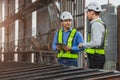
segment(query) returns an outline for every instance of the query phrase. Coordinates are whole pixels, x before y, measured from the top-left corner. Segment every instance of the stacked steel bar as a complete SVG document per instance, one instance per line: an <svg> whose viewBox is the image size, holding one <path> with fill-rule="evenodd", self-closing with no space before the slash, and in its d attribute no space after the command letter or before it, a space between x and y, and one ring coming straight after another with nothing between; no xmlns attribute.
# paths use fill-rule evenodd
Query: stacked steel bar
<svg viewBox="0 0 120 80"><path fill-rule="evenodd" d="M89 79L94 80L92 79L96 80L99 79L104 80L102 79L107 79L111 80L110 79L114 80L115 79L120 79L120 75L119 73L115 73L112 71L101 71L97 69L86 69L71 67L66 66L57 64L40 64L26 63L22 63L8 62L4 63L6 62L1 62L0 65L0 80L65 80L63 79L72 80L80 80Z"/></svg>

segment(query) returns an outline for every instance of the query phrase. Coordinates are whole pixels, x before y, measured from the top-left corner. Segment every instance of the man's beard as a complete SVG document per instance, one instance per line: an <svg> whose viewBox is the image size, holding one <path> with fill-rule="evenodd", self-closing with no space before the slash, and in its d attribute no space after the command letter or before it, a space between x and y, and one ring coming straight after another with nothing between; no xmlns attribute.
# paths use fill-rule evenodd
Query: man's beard
<svg viewBox="0 0 120 80"><path fill-rule="evenodd" d="M93 20L89 18L88 21L92 21Z"/></svg>
<svg viewBox="0 0 120 80"><path fill-rule="evenodd" d="M70 29L70 27L72 26L68 25L67 24L66 29Z"/></svg>
<svg viewBox="0 0 120 80"><path fill-rule="evenodd" d="M66 27L67 30L71 28L70 27Z"/></svg>

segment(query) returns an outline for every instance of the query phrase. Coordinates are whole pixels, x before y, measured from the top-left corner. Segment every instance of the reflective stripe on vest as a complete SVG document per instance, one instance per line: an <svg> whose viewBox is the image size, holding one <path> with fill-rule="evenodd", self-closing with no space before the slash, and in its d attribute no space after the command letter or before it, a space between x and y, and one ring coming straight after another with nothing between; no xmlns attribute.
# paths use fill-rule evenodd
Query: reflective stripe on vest
<svg viewBox="0 0 120 80"><path fill-rule="evenodd" d="M86 52L90 54L98 53L99 54L105 54L105 50L103 49L98 49L86 48L85 51Z"/></svg>
<svg viewBox="0 0 120 80"><path fill-rule="evenodd" d="M74 54L69 51L63 52L65 51L61 50L60 51L57 55L58 58L78 58L78 54L75 54L74 52ZM72 29L72 30L68 38L67 42L67 46L72 47L73 42L72 44L72 42L77 31L76 29ZM62 40L63 36L63 33L61 28L58 32L58 41L59 43L63 43L63 38Z"/></svg>
<svg viewBox="0 0 120 80"><path fill-rule="evenodd" d="M105 48L104 50L106 41L107 31L106 26L102 21L98 20L95 22L99 22L105 26L105 35L104 33L105 37L104 35L104 41L103 48L102 49L98 48L86 48L85 51L86 52L90 54L95 54L93 53L102 54L104 55L105 53ZM88 34L88 42L90 42L90 34Z"/></svg>

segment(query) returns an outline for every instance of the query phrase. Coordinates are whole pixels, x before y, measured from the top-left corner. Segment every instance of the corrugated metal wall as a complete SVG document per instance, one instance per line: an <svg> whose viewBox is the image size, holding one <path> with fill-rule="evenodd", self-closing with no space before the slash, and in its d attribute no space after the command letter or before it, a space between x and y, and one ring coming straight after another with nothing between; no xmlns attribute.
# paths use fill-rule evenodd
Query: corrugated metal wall
<svg viewBox="0 0 120 80"><path fill-rule="evenodd" d="M50 23L48 10L48 6L46 6L43 8L38 10L37 13L37 37L39 37L39 41L41 48L41 50L48 50L47 47L50 41L48 40L50 40L49 37L51 28ZM44 17L43 18L43 16L44 16Z"/></svg>
<svg viewBox="0 0 120 80"><path fill-rule="evenodd" d="M107 9L108 10L101 15L101 16L103 20L107 26L108 32L107 39L107 43L105 44L107 44L106 48L106 52L105 55L106 53L106 58L105 69L115 70L116 69L117 57L117 16L115 12L115 6L111 5L103 5L103 7L102 5L103 9Z"/></svg>

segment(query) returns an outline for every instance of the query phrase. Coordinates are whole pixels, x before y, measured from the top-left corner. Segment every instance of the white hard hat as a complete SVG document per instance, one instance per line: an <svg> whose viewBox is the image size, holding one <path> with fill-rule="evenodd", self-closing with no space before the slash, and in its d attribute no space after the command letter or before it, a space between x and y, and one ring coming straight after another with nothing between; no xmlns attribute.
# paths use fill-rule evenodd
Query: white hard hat
<svg viewBox="0 0 120 80"><path fill-rule="evenodd" d="M95 2L91 2L93 3L88 4L86 8L85 7L85 11L92 10L96 12L102 12L103 11L100 5L99 5Z"/></svg>
<svg viewBox="0 0 120 80"><path fill-rule="evenodd" d="M66 11L62 13L60 17L61 21L62 20L70 19L73 20L73 17L70 12Z"/></svg>

